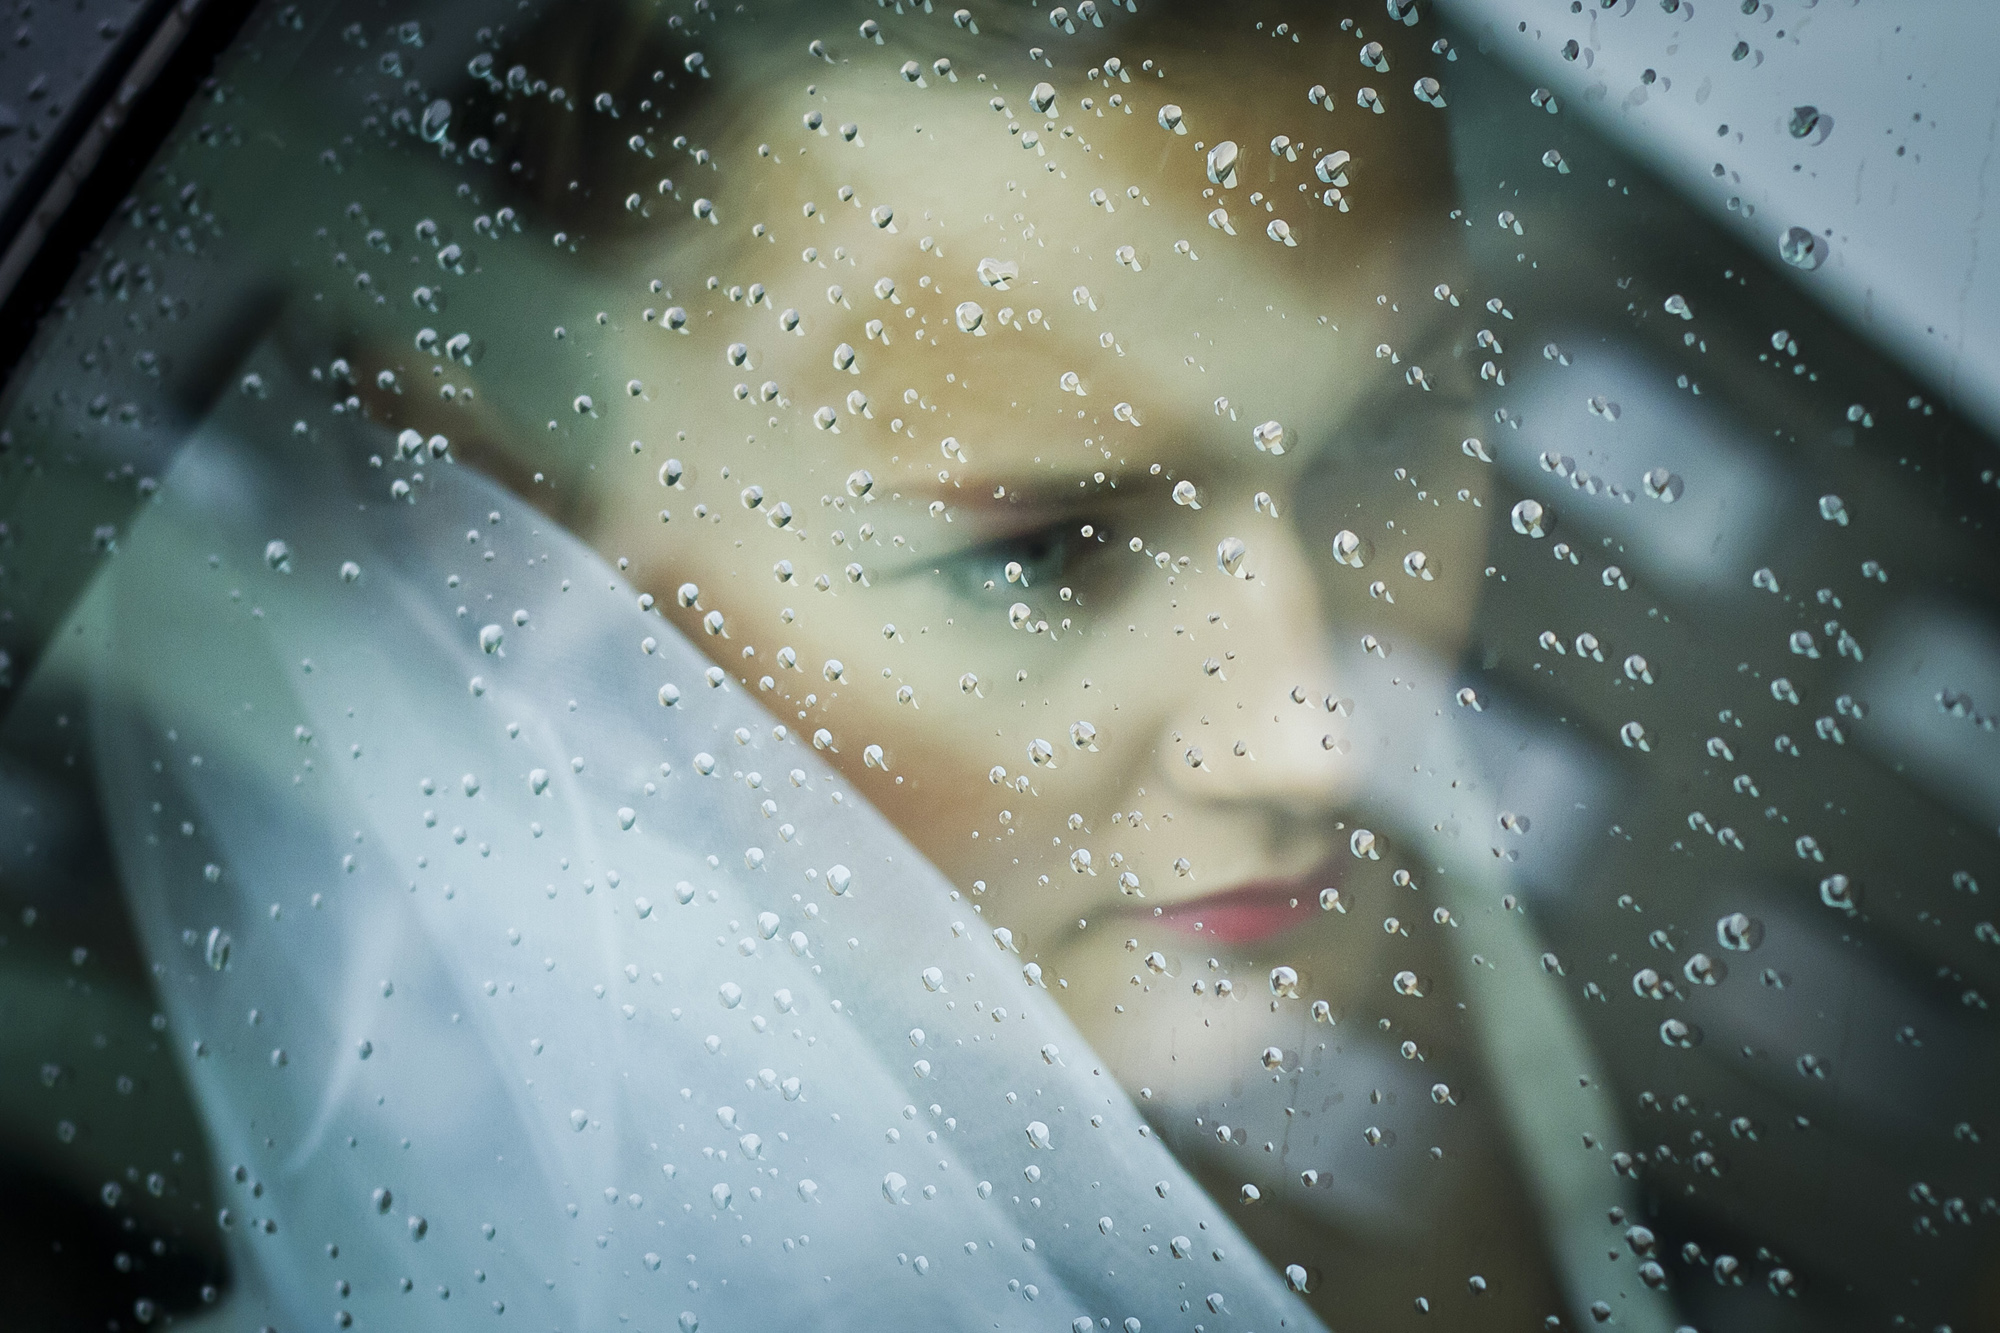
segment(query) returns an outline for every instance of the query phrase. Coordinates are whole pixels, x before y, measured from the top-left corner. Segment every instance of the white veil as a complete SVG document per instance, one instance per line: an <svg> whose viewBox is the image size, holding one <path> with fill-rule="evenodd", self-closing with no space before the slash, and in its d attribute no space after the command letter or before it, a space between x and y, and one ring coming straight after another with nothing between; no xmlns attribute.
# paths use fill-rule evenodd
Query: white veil
<svg viewBox="0 0 2000 1333"><path fill-rule="evenodd" d="M219 1165L234 1285L224 1322L377 1327L501 1327L764 1328L1315 1328L1318 1323L1158 1141L1021 960L898 834L730 681L712 688L699 655L577 540L468 468L372 460L389 442L357 419L294 434L285 371L269 351L253 359L273 397L233 397L190 441L52 648L35 687L81 693L120 872ZM408 503L390 489L422 471Z"/></svg>

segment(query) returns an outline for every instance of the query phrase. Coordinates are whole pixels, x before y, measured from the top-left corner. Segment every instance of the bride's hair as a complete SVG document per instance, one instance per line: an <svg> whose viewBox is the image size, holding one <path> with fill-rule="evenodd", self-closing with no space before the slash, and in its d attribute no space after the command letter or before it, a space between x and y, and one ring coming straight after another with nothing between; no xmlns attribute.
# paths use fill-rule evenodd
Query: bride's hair
<svg viewBox="0 0 2000 1333"><path fill-rule="evenodd" d="M688 220L693 199L726 188L717 176L741 167L703 149L747 148L791 91L817 79L831 83L856 77L941 80L940 59L986 101L985 74L1006 81L1010 114L1028 117L1027 88L1046 77L1075 97L1122 95L1124 117L1152 124L1164 103L1200 97L1210 113L1204 131L1253 113L1270 123L1240 132L1267 136L1274 128L1333 138L1361 164L1394 166L1375 175L1372 194L1392 211L1445 199L1450 175L1442 115L1413 96L1413 84L1448 72L1435 23L1416 27L1413 1L1239 6L1160 0L1044 8L1015 1L949 13L926 0L755 0L718 8L698 0L689 14L671 13L650 0L550 4L517 30L483 29L483 48L451 95L466 157L487 175L480 188L512 209L520 224L594 250L659 238L662 222ZM1358 53L1378 39L1391 49L1371 66Z"/></svg>

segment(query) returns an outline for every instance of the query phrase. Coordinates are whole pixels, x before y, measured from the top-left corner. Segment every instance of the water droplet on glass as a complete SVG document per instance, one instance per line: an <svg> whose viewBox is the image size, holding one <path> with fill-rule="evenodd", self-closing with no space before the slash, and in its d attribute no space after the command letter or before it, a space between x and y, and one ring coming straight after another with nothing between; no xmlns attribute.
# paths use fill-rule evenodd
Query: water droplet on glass
<svg viewBox="0 0 2000 1333"><path fill-rule="evenodd" d="M437 143L443 140L449 129L453 109L449 100L437 99L428 105L422 115L420 123L420 132L426 141Z"/></svg>
<svg viewBox="0 0 2000 1333"><path fill-rule="evenodd" d="M1209 180L1225 189L1237 188L1237 167L1240 156L1239 146L1232 140L1224 140L1210 149L1207 155L1207 175Z"/></svg>
<svg viewBox="0 0 2000 1333"><path fill-rule="evenodd" d="M1699 1044L1703 1036L1699 1028L1679 1018L1669 1018L1661 1023L1658 1032L1663 1044L1681 1049L1690 1049Z"/></svg>
<svg viewBox="0 0 2000 1333"><path fill-rule="evenodd" d="M1778 248L1781 259L1787 264L1800 269L1810 270L1819 266L1822 253L1818 240L1812 233L1803 227L1790 226L1778 237Z"/></svg>
<svg viewBox="0 0 2000 1333"><path fill-rule="evenodd" d="M1706 954L1698 952L1690 957L1683 969L1683 974L1691 984L1710 986L1716 985L1726 978L1727 970L1724 964L1711 958Z"/></svg>
<svg viewBox="0 0 2000 1333"><path fill-rule="evenodd" d="M1826 877L1819 883L1820 900L1827 906L1853 915L1859 910L1860 890L1846 874L1836 873Z"/></svg>
<svg viewBox="0 0 2000 1333"><path fill-rule="evenodd" d="M1019 265L1017 261L1009 260L1004 261L985 256L978 263L975 270L977 278L983 285L1004 292L1019 275Z"/></svg>
<svg viewBox="0 0 2000 1333"><path fill-rule="evenodd" d="M1716 924L1717 942L1726 950L1741 952L1753 950L1761 943L1763 936L1763 926L1758 920L1740 912L1736 912L1721 917Z"/></svg>

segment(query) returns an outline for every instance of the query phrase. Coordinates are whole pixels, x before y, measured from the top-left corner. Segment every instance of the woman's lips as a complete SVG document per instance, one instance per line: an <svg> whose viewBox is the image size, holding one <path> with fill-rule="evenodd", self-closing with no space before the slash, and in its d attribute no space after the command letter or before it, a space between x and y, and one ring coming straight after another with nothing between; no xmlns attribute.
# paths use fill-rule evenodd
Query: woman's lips
<svg viewBox="0 0 2000 1333"><path fill-rule="evenodd" d="M1166 906L1154 920L1175 929L1232 944L1256 943L1302 925L1322 910L1319 901L1322 890L1338 888L1341 868L1337 863L1311 875L1278 880L1258 880L1210 895Z"/></svg>

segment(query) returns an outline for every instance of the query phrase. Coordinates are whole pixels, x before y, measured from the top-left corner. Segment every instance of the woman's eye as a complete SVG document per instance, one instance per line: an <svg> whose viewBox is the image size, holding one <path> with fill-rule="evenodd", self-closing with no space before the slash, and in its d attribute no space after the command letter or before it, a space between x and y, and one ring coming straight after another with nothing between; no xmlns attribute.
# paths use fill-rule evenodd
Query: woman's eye
<svg viewBox="0 0 2000 1333"><path fill-rule="evenodd" d="M1066 520L995 539L965 549L950 557L941 570L952 582L954 592L962 596L1008 592L1018 597L1023 591L1055 593L1059 585L1077 584L1087 578L1101 532L1085 538L1078 523Z"/></svg>

